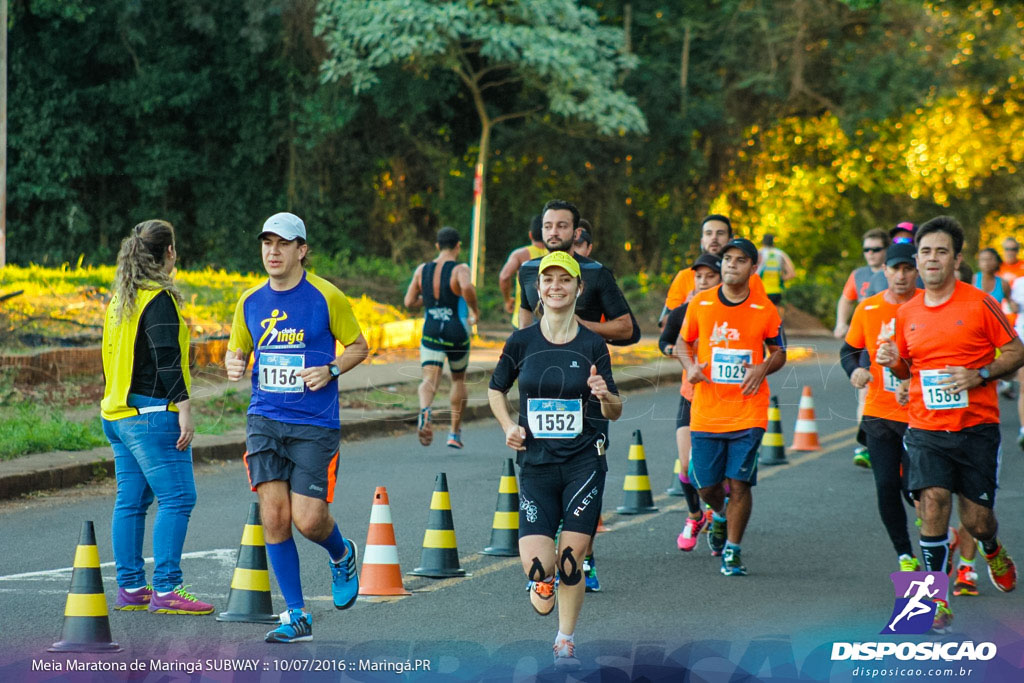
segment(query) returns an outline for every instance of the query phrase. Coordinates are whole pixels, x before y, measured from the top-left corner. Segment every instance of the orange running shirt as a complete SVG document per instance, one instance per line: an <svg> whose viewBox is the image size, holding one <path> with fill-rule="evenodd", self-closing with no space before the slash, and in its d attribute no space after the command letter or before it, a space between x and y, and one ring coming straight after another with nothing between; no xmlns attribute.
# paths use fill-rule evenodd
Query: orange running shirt
<svg viewBox="0 0 1024 683"><path fill-rule="evenodd" d="M764 361L764 340L779 337L781 322L777 309L762 291L759 295L753 289L745 302L730 307L720 300L720 285L695 295L689 304L680 334L684 341L697 344L697 363L708 363L703 373L712 381L695 383L690 427L692 431L720 433L739 431L757 427L766 429L770 391L767 380L762 383L757 393L745 397L740 390L744 372L742 360L755 365Z"/></svg>
<svg viewBox="0 0 1024 683"><path fill-rule="evenodd" d="M886 302L883 292L865 299L855 309L845 341L852 347L866 349L872 361L869 369L872 375L864 405L864 415L892 420L905 423L908 421L908 408L899 404L896 400L896 387L899 382L888 369L878 365L874 360L878 345L878 336L883 333L891 338L894 333L896 312L902 305Z"/></svg>
<svg viewBox="0 0 1024 683"><path fill-rule="evenodd" d="M677 273L670 286L664 306L669 310L676 308L686 302L687 298L695 289L694 270L688 266ZM759 275L753 274L749 281L751 294L756 294L762 298L766 297L765 287Z"/></svg>
<svg viewBox="0 0 1024 683"><path fill-rule="evenodd" d="M901 357L911 361L911 381L908 423L911 428L936 431L956 431L979 424L999 424L999 413L995 381L951 396L932 386L947 365L978 369L994 361L996 349L1012 341L1016 335L995 300L989 295L966 283L957 281L952 297L940 306L926 306L923 291L899 308L896 319L895 341Z"/></svg>

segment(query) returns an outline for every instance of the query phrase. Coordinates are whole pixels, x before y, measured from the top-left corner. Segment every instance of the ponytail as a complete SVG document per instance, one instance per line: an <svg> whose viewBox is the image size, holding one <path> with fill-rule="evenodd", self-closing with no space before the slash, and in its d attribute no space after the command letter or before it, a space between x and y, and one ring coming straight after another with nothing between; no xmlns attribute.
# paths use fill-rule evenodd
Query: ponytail
<svg viewBox="0 0 1024 683"><path fill-rule="evenodd" d="M141 289L150 290L158 289L167 291L180 305L183 301L183 297L175 285L171 276L163 270L168 247L174 245L174 228L169 222L161 220L148 220L136 225L129 236L122 241L117 260L114 288L114 301L116 317L120 321L134 311L137 291Z"/></svg>

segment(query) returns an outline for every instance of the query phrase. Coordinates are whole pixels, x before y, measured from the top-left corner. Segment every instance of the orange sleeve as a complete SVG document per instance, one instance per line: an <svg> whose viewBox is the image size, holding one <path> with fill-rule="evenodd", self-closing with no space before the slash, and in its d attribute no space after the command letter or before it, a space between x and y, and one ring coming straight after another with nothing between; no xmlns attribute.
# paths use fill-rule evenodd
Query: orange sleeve
<svg viewBox="0 0 1024 683"><path fill-rule="evenodd" d="M751 293L763 298L767 298L767 294L761 277L756 273L751 275L749 282L749 287Z"/></svg>
<svg viewBox="0 0 1024 683"><path fill-rule="evenodd" d="M843 298L853 301L858 301L858 294L854 274L852 271L844 286L842 293Z"/></svg>
<svg viewBox="0 0 1024 683"><path fill-rule="evenodd" d="M858 305L853 314L848 331L845 338L845 342L851 346L857 348L862 349L867 348L864 331L864 310L863 305Z"/></svg>
<svg viewBox="0 0 1024 683"><path fill-rule="evenodd" d="M665 306L670 310L676 308L686 302L686 298L692 287L690 283L691 277L686 276L693 273L690 268L684 268L677 273L672 282L666 297Z"/></svg>
<svg viewBox="0 0 1024 683"><path fill-rule="evenodd" d="M983 305L977 309L983 319L983 323L986 333L996 348L1001 347L1013 340L1017 335L996 301L989 295L984 295Z"/></svg>
<svg viewBox="0 0 1024 683"><path fill-rule="evenodd" d="M680 329L679 335L686 343L692 343L697 340L699 331L696 319L697 314L696 310L697 306L688 306L682 325Z"/></svg>

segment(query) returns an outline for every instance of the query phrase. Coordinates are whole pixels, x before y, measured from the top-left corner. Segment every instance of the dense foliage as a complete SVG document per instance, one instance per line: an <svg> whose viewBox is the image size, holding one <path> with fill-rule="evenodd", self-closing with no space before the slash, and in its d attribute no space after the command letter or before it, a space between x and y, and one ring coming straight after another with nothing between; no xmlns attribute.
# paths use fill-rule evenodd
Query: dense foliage
<svg viewBox="0 0 1024 683"><path fill-rule="evenodd" d="M576 200L596 227L596 254L622 273L670 273L694 254L697 219L712 208L728 211L750 237L772 230L796 260L806 283L828 283L860 258L857 239L865 229L949 212L963 219L971 248L1024 225L1024 195L1015 174L1024 157L1021 108L1024 103L1024 9L1013 0L800 0L683 2L586 0L578 4L622 42L613 85L638 104L647 132L622 134L577 114L580 102L543 98L537 72L494 84L488 113L527 112L493 129L487 178L489 278L509 249L524 243L528 219L553 195ZM131 224L158 215L177 224L184 267L259 269L258 252L250 240L265 216L289 209L308 219L314 249L327 256L384 257L399 263L426 256L440 224L456 225L467 238L481 123L474 102L459 75L418 48L410 27L397 22L372 40L402 58L376 60L371 81L350 80L360 70L339 71L330 54L368 60L366 50L332 51L323 32L360 3L305 0L90 0L18 0L10 4L8 252L11 262L110 262ZM460 0L459 21L503 21L508 25L465 27L467 54L517 28L523 13L500 11L504 3L542 13L573 4L554 0ZM557 39L529 58L546 60L547 74L575 61ZM449 4L436 0L403 3L424 10Z"/></svg>

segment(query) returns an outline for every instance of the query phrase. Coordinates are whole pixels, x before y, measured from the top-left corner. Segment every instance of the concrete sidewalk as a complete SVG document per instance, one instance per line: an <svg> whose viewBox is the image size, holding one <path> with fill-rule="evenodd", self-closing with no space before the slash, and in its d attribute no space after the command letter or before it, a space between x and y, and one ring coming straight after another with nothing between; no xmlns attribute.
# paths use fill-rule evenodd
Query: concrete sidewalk
<svg viewBox="0 0 1024 683"><path fill-rule="evenodd" d="M410 397L413 404L420 379L420 367L418 357L384 364L364 363L339 378L338 385L343 402L361 404L361 408L342 408L340 412L342 442L409 432L415 429L417 414L415 410L397 410L386 405L376 409L368 398L381 392ZM85 451L60 451L33 454L0 462L0 500L7 500L36 490L69 488L95 479L114 476L114 465L109 445ZM681 370L677 360L660 357L641 363L622 357L632 350L611 347L616 383L622 392L649 390L671 385L678 386ZM467 375L469 398L463 421L492 418L486 394L489 379L500 355L499 348L473 349ZM245 429L236 429L219 435L197 434L192 443L194 462L233 460L240 458L245 451ZM838 351L838 342L817 338L790 339L790 347L806 350L796 362ZM192 387L196 398L214 396L229 388L248 388L247 382L232 383L212 372ZM444 438L449 418L447 372L434 400L435 439ZM644 338L634 349L656 347L656 339ZM515 408L517 395L514 389L508 397Z"/></svg>

